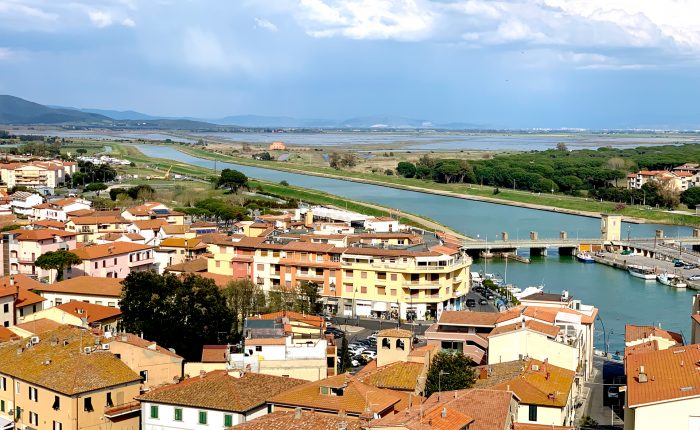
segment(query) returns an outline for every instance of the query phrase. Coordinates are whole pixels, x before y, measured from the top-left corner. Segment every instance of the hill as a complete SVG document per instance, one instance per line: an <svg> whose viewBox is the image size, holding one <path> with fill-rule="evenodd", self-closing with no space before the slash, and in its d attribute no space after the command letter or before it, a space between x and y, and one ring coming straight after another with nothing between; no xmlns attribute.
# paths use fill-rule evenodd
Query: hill
<svg viewBox="0 0 700 430"><path fill-rule="evenodd" d="M94 125L107 126L113 123L112 119L103 115L62 108L53 108L12 96L8 95L0 95L0 124L19 124L23 125L32 124L64 124L68 123L78 125Z"/></svg>

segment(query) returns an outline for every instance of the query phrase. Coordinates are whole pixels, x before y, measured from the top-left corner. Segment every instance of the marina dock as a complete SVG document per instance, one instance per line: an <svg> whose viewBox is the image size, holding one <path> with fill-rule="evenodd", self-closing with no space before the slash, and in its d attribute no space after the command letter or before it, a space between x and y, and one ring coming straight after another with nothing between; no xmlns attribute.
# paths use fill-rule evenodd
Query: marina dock
<svg viewBox="0 0 700 430"><path fill-rule="evenodd" d="M672 258L671 260L655 258L642 255L621 255L617 253L605 252L599 252L592 256L597 263L603 264L626 271L630 265L635 266L641 266L653 268L657 274L665 273L676 274L686 282L691 289L700 290L700 282L696 281L688 281L687 277L700 274L700 268L694 269L685 269L681 267L675 267ZM697 261L692 262L697 263Z"/></svg>

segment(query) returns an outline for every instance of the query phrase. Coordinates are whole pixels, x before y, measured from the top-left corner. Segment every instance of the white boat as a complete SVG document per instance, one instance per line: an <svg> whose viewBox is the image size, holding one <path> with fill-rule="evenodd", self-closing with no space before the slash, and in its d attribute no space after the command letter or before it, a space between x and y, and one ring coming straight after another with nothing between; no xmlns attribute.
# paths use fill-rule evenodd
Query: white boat
<svg viewBox="0 0 700 430"><path fill-rule="evenodd" d="M677 275L673 274L664 273L656 276L656 280L661 284L675 288L686 288L687 284L680 279Z"/></svg>
<svg viewBox="0 0 700 430"><path fill-rule="evenodd" d="M587 252L577 252L576 255L577 260L584 263L594 263L595 261L591 255Z"/></svg>
<svg viewBox="0 0 700 430"><path fill-rule="evenodd" d="M628 272L634 277L646 280L655 280L656 278L654 269L642 266L628 266Z"/></svg>
<svg viewBox="0 0 700 430"><path fill-rule="evenodd" d="M543 291L544 287L545 286L529 286L522 290L523 291L517 293L513 293L513 294L516 298L520 300L521 298L531 296L529 295L537 294Z"/></svg>

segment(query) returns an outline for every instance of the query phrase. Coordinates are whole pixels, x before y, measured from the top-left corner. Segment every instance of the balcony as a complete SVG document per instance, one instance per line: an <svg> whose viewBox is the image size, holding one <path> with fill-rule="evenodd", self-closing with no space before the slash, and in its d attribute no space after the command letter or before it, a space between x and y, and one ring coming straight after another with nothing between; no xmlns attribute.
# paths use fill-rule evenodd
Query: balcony
<svg viewBox="0 0 700 430"><path fill-rule="evenodd" d="M435 289L440 289L442 285L439 281L406 281L402 283L402 287L408 287L409 289L416 290L426 289L430 290Z"/></svg>

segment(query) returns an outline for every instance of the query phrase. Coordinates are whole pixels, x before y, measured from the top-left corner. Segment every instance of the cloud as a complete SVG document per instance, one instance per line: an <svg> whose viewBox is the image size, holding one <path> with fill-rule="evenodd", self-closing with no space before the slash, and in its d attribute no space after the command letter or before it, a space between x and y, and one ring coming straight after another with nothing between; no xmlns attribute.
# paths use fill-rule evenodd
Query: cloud
<svg viewBox="0 0 700 430"><path fill-rule="evenodd" d="M126 18L122 20L121 24L126 27L134 27L136 24L134 20L130 18Z"/></svg>
<svg viewBox="0 0 700 430"><path fill-rule="evenodd" d="M11 58L13 54L13 50L12 52L9 48L0 47L0 61L7 60Z"/></svg>
<svg viewBox="0 0 700 430"><path fill-rule="evenodd" d="M353 39L377 39L420 40L425 39L429 34L434 23L434 13L425 0L301 0L298 18L306 28L307 34L316 38L341 36Z"/></svg>
<svg viewBox="0 0 700 430"><path fill-rule="evenodd" d="M92 23L99 28L103 28L112 25L113 21L111 14L105 11L99 10L92 10L88 11L88 15Z"/></svg>
<svg viewBox="0 0 700 430"><path fill-rule="evenodd" d="M255 19L256 27L261 28L267 30L271 32L276 32L278 31L278 27L276 25L269 21L264 19L256 18Z"/></svg>
<svg viewBox="0 0 700 430"><path fill-rule="evenodd" d="M190 28L185 31L183 42L183 53L185 62L189 65L195 68L208 71L216 71L223 72L235 69L250 69L250 63L246 58L239 54L227 51L215 33L197 28Z"/></svg>

